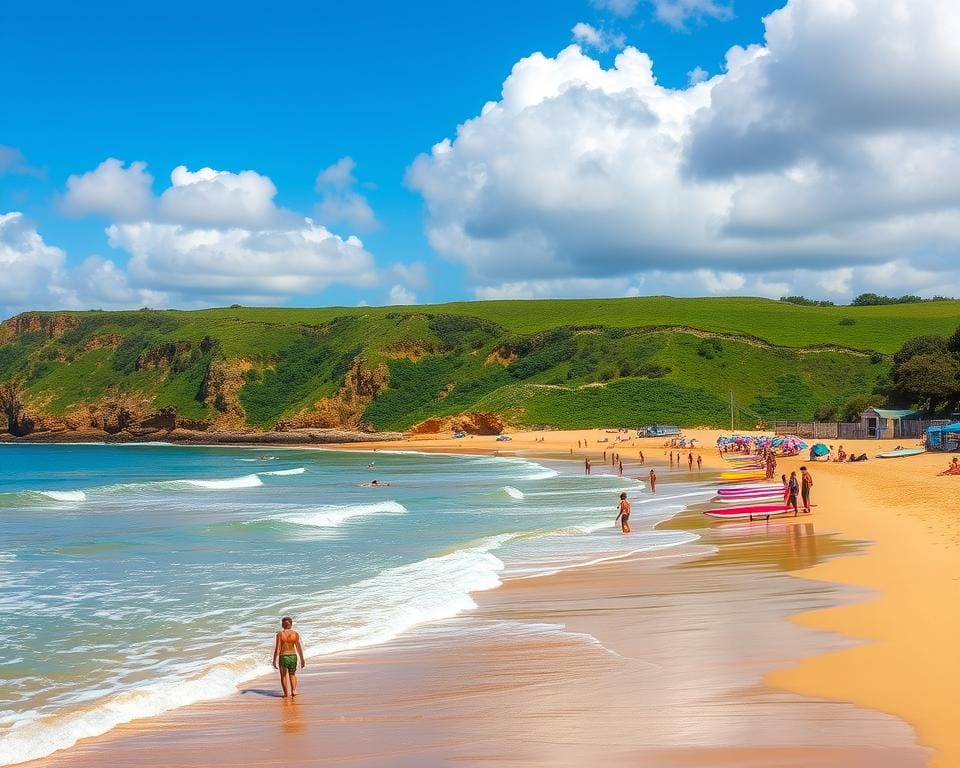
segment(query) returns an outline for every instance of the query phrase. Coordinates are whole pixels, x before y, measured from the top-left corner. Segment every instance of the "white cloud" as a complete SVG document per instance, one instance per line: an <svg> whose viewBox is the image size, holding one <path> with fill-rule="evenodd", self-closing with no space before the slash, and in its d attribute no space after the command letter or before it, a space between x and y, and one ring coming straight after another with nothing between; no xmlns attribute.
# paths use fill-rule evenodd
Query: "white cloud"
<svg viewBox="0 0 960 768"><path fill-rule="evenodd" d="M62 250L44 242L33 223L28 221L21 212L0 213L0 270L4 278L0 281L0 307L24 307L36 302L48 305L47 286L63 267L66 256Z"/></svg>
<svg viewBox="0 0 960 768"><path fill-rule="evenodd" d="M625 45L625 35L598 29L589 24L583 22L579 22L571 29L574 42L582 46L593 48L603 52L612 48L619 49Z"/></svg>
<svg viewBox="0 0 960 768"><path fill-rule="evenodd" d="M105 301L189 304L228 300L252 303L275 303L322 291L331 285L370 286L379 280L373 258L356 236L338 237L325 227L274 204L277 189L269 177L248 169L237 173L206 167L193 171L182 165L171 171L171 184L157 198L149 191L153 180L143 163L132 163L127 169L120 161L109 159L92 172L70 178L62 206L72 213L104 213L114 220L107 230L110 245L130 255L123 269L112 261L92 261L75 271L76 280L89 276L88 285L77 294L97 299L96 285L108 292ZM338 180L331 177L331 182L350 186L352 164Z"/></svg>
<svg viewBox="0 0 960 768"><path fill-rule="evenodd" d="M638 4L639 0L592 0L592 3L597 9L609 11L614 14L621 17L628 17L634 13Z"/></svg>
<svg viewBox="0 0 960 768"><path fill-rule="evenodd" d="M369 231L377 228L379 224L367 198L363 195L355 191L357 180L353 172L356 166L353 159L347 155L319 173L316 180L315 189L321 194L322 198L315 208L317 218L329 223L344 223L360 231Z"/></svg>
<svg viewBox="0 0 960 768"><path fill-rule="evenodd" d="M401 263L396 263L391 266L391 271L398 280L414 288L421 289L426 288L430 283L426 265L422 262L417 261L405 264Z"/></svg>
<svg viewBox="0 0 960 768"><path fill-rule="evenodd" d="M416 295L407 288L399 284L394 284L389 291L389 299L388 304L393 305L408 305L416 303Z"/></svg>
<svg viewBox="0 0 960 768"><path fill-rule="evenodd" d="M353 173L356 166L355 162L350 156L345 156L323 170L317 176L316 183L318 188L332 187L341 189L353 186L357 181Z"/></svg>
<svg viewBox="0 0 960 768"><path fill-rule="evenodd" d="M701 269L694 272L694 277L700 281L706 290L710 293L729 293L739 291L746 283L746 278L741 274L730 272L717 272L707 269Z"/></svg>
<svg viewBox="0 0 960 768"><path fill-rule="evenodd" d="M687 73L689 85L695 85L699 83L704 82L709 79L709 73L704 69L697 65L695 68Z"/></svg>
<svg viewBox="0 0 960 768"><path fill-rule="evenodd" d="M4 145L0 145L0 176L7 174L15 175L38 176L44 175L41 170L30 165L21 151L16 148Z"/></svg>
<svg viewBox="0 0 960 768"><path fill-rule="evenodd" d="M707 19L726 20L733 18L733 9L731 4L714 0L651 0L654 10L655 18L675 29L684 30L690 20L700 23Z"/></svg>
<svg viewBox="0 0 960 768"><path fill-rule="evenodd" d="M62 211L70 215L85 215L90 214L103 215L116 220L134 220L150 215L154 202L151 190L153 178L146 170L146 164L142 162L133 162L126 168L123 162L114 158L108 158L94 170L80 175L71 175L67 181L67 190L61 202Z"/></svg>
<svg viewBox="0 0 960 768"><path fill-rule="evenodd" d="M181 164L171 172L171 186L164 191L159 200L159 219L174 224L203 227L244 227L250 229L273 226L283 219L285 212L275 206L273 199L278 191L269 178L249 170L233 173L205 167L193 173Z"/></svg>
<svg viewBox="0 0 960 768"><path fill-rule="evenodd" d="M960 4L939 0L920 4L904 0L793 0L766 19L766 45L730 49L724 73L676 91L658 85L646 54L627 47L608 70L573 45L552 58L537 53L516 63L499 98L412 164L406 178L426 199L428 241L441 255L465 265L477 296L541 280L624 279L672 270L744 275L743 291L819 286L838 295L882 281L870 268L890 264L910 265L920 276L934 274L951 283L960 232L960 52L951 30L960 29ZM808 275L801 281L775 275Z"/></svg>
<svg viewBox="0 0 960 768"><path fill-rule="evenodd" d="M355 236L343 239L307 219L294 228L257 231L243 228L197 228L161 223L113 224L107 231L110 245L130 253L128 271L135 284L185 297L241 297L252 302L284 301L294 296L317 293L335 283L356 286L369 286L377 281L372 257Z"/></svg>
<svg viewBox="0 0 960 768"><path fill-rule="evenodd" d="M582 278L552 279L546 278L506 282L493 286L480 286L475 291L475 298L482 300L511 299L620 297L640 295L640 286L643 282L642 278L625 279L617 278Z"/></svg>
<svg viewBox="0 0 960 768"><path fill-rule="evenodd" d="M66 253L61 249L46 243L34 224L17 211L0 215L0 271L4 278L0 283L0 313L5 317L30 309L71 308L109 308L150 305L157 306L165 298L153 292L136 290L130 287L125 273L112 262L92 256L76 268L70 269L66 263Z"/></svg>

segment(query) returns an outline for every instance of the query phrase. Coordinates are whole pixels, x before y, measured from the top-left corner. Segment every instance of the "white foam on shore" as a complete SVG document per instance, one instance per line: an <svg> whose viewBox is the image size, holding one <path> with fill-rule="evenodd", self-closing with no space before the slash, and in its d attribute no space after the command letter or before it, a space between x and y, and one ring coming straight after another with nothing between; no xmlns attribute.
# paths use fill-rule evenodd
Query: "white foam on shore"
<svg viewBox="0 0 960 768"><path fill-rule="evenodd" d="M310 511L283 514L270 519L292 524L314 527L327 528L336 527L352 518L370 515L394 515L407 513L407 509L402 505L394 501L384 501L371 504L341 505L322 506Z"/></svg>
<svg viewBox="0 0 960 768"><path fill-rule="evenodd" d="M476 547L386 570L369 579L305 598L301 604L317 607L298 613L298 625L313 638L310 656L322 656L384 643L419 624L451 617L477 606L469 594L498 587L503 563L487 551L496 545ZM157 715L178 707L231 694L240 683L272 672L259 653L221 657L189 672L185 670L180 678L147 684L131 690L114 693L78 711L43 717L12 728L0 737L0 765L10 765L35 760L74 745L80 739L102 735L124 722Z"/></svg>

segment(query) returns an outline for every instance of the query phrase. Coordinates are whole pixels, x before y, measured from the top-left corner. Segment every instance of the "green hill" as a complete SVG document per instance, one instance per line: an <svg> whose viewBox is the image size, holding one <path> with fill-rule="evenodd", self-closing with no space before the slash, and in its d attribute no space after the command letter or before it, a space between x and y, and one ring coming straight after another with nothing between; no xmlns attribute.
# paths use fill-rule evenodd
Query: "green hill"
<svg viewBox="0 0 960 768"><path fill-rule="evenodd" d="M687 424L722 424L727 420L729 396L763 418L811 418L817 404L840 404L870 391L889 374L889 357L910 336L952 333L960 321L960 301L861 307L808 307L755 298L682 299L649 297L625 299L470 302L415 307L287 309L237 307L194 311L30 312L0 323L0 382L11 382L35 428L117 429L179 426L220 429L322 427L405 429L426 419L472 412L500 414L508 424L586 427L665 421Z"/></svg>

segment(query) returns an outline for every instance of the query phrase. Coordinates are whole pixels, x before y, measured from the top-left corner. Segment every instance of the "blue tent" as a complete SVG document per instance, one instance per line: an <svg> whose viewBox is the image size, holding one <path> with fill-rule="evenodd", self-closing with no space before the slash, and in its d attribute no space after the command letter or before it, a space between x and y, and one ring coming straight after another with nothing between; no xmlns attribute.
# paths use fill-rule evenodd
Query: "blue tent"
<svg viewBox="0 0 960 768"><path fill-rule="evenodd" d="M830 451L829 447L825 444L822 443L818 443L813 445L811 449L811 453L813 457L822 457L828 455Z"/></svg>
<svg viewBox="0 0 960 768"><path fill-rule="evenodd" d="M960 421L946 425L932 426L927 429L927 448L933 450L943 450L947 451L960 449Z"/></svg>

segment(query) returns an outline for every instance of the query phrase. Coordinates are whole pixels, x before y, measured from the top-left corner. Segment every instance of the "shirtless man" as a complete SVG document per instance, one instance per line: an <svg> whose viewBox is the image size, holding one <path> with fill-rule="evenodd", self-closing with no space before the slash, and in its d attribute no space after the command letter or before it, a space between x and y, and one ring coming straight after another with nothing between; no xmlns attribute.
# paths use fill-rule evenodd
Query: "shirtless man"
<svg viewBox="0 0 960 768"><path fill-rule="evenodd" d="M629 519L631 511L631 507L625 492L620 493L619 511L615 523L620 522L622 533L626 534L630 532Z"/></svg>
<svg viewBox="0 0 960 768"><path fill-rule="evenodd" d="M279 661L280 680L284 698L288 696L288 678L289 680L289 695L297 696L297 660L299 655L300 669L305 668L305 663L299 633L292 629L293 621L291 617L286 616L281 619L282 630L276 633L276 639L273 657L273 667L278 670L278 657Z"/></svg>
<svg viewBox="0 0 960 768"><path fill-rule="evenodd" d="M656 485L657 479L655 471L652 468L649 473L649 481L652 494L656 494Z"/></svg>

